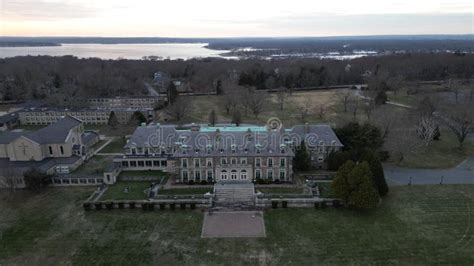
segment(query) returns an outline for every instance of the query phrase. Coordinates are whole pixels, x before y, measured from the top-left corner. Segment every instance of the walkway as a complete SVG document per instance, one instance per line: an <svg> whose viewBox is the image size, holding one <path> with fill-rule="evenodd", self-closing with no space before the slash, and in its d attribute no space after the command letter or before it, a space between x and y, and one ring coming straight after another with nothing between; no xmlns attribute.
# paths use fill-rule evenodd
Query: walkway
<svg viewBox="0 0 474 266"><path fill-rule="evenodd" d="M407 185L410 181L410 177L412 177L411 183L415 185L420 184L438 184L442 181L443 184L474 184L474 155L454 168L446 169L415 169L398 167L393 165L384 165L384 171L387 182L389 186Z"/></svg>
<svg viewBox="0 0 474 266"><path fill-rule="evenodd" d="M204 218L201 237L204 238L228 238L245 237L249 238L262 237L266 236L264 219L263 218L263 212L257 211L238 211L234 212L206 212Z"/></svg>

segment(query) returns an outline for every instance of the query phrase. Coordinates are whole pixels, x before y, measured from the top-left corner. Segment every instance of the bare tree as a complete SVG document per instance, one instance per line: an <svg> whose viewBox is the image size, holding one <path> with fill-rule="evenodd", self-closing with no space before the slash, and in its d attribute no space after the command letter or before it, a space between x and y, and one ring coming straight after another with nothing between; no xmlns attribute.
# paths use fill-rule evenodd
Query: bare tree
<svg viewBox="0 0 474 266"><path fill-rule="evenodd" d="M355 98L354 98L350 100L348 104L348 111L352 113L354 121L357 117L357 115L360 105L360 100Z"/></svg>
<svg viewBox="0 0 474 266"><path fill-rule="evenodd" d="M353 97L353 93L350 91L347 92L339 94L339 96L340 100L343 105L343 111L344 113L348 112L348 108L349 104Z"/></svg>
<svg viewBox="0 0 474 266"><path fill-rule="evenodd" d="M407 155L418 147L422 145L420 139L417 135L416 128L412 127L407 127L401 128L397 127L397 129L391 130L388 135L385 139L384 145L386 149L390 151L391 157L400 163L405 159Z"/></svg>
<svg viewBox="0 0 474 266"><path fill-rule="evenodd" d="M396 111L395 113L392 108L389 106L381 105L383 106L378 106L373 112L371 116L371 123L378 127L382 134L383 139L384 137L385 139L393 128L393 126L396 121L396 120L401 119L401 118Z"/></svg>
<svg viewBox="0 0 474 266"><path fill-rule="evenodd" d="M301 107L300 105L299 112L299 118L302 123L304 123L308 122L308 117L312 114L312 110L313 108L311 100L308 98L306 98L303 103Z"/></svg>
<svg viewBox="0 0 474 266"><path fill-rule="evenodd" d="M436 133L439 128L439 127L433 116L422 116L419 123L417 130L417 133L419 137L423 140L425 146L429 146L432 141L434 138Z"/></svg>
<svg viewBox="0 0 474 266"><path fill-rule="evenodd" d="M324 105L320 105L319 108L319 110L318 115L320 119L323 119L326 113L326 110Z"/></svg>
<svg viewBox="0 0 474 266"><path fill-rule="evenodd" d="M180 96L182 97L178 97L176 101L167 109L168 113L173 117L175 121L180 122L188 116L190 112L192 112L193 107L192 106L192 102L190 97Z"/></svg>
<svg viewBox="0 0 474 266"><path fill-rule="evenodd" d="M289 96L289 95L288 91L283 88L280 88L276 94L277 98L277 100L281 111L282 110L284 109L284 105L287 100L287 99Z"/></svg>
<svg viewBox="0 0 474 266"><path fill-rule="evenodd" d="M267 92L259 91L258 91L253 88L249 88L243 92L245 93L240 94L242 95L242 103L244 107L248 110L257 118L259 114L263 111L267 104L269 96Z"/></svg>
<svg viewBox="0 0 474 266"><path fill-rule="evenodd" d="M461 149L465 140L470 131L470 129L473 125L474 121L472 107L468 104L460 104L462 105L450 106L446 109L445 114L441 115L446 124L456 136L460 147Z"/></svg>
<svg viewBox="0 0 474 266"><path fill-rule="evenodd" d="M376 106L374 100L370 99L369 100L363 103L363 110L367 117L367 120L371 121L371 116Z"/></svg>

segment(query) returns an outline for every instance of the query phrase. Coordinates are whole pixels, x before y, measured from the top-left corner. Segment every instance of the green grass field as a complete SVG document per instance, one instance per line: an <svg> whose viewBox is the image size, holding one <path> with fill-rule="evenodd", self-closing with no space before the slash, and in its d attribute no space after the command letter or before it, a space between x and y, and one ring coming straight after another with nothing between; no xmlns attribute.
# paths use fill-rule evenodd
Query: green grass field
<svg viewBox="0 0 474 266"><path fill-rule="evenodd" d="M105 147L99 152L102 153L123 153L123 148L126 144L126 141L124 137L116 137Z"/></svg>
<svg viewBox="0 0 474 266"><path fill-rule="evenodd" d="M105 169L113 160L113 156L101 156L95 155L73 172L73 174L82 175L100 175L102 176Z"/></svg>
<svg viewBox="0 0 474 266"><path fill-rule="evenodd" d="M394 188L379 209L370 213L359 213L354 211L328 208L324 210L306 209L281 209L264 211L267 237L263 239L200 239L203 214L199 211L163 211L145 212L141 210L83 211L80 203L92 192L92 188L53 188L36 195L22 192L7 199L8 193L2 191L0 205L0 264L5 265L54 265L61 264L84 265L125 265L190 264L194 265L211 264L264 265L283 264L304 265L327 264L350 264L357 265L380 264L423 265L443 264L458 265L472 265L474 261L473 220L474 186L413 186Z"/></svg>
<svg viewBox="0 0 474 266"><path fill-rule="evenodd" d="M107 200L140 200L147 199L147 195L144 191L150 187L151 182L129 181L131 182L125 181L120 181L113 185L108 186L107 191L101 196L100 200L104 201ZM129 189L128 193L125 193L124 191L125 187Z"/></svg>
<svg viewBox="0 0 474 266"><path fill-rule="evenodd" d="M441 137L439 141L433 141L428 147L424 146L419 147L406 155L406 156L399 166L413 168L448 168L456 166L468 157L474 154L474 144L472 139L466 139L461 150L455 136L450 130L441 130Z"/></svg>

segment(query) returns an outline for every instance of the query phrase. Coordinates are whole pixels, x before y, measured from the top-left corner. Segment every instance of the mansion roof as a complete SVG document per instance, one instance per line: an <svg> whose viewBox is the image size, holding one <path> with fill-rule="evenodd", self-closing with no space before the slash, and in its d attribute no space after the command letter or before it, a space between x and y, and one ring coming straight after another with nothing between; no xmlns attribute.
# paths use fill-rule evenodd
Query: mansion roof
<svg viewBox="0 0 474 266"><path fill-rule="evenodd" d="M264 127L246 126L242 128L233 126L208 127L206 126L193 125L188 129L177 129L177 126L173 125L150 124L150 125L138 127L124 148L173 148L175 157L185 157L190 156L194 157L215 156L240 156L259 155L270 156L270 154L277 154L280 156L294 156L293 152L289 147L293 145L297 146L303 141L310 147L330 146L339 147L343 146L331 128L327 125L302 125L287 129L271 130Z"/></svg>
<svg viewBox="0 0 474 266"><path fill-rule="evenodd" d="M0 135L0 144L7 144L12 142L18 138L23 136L39 144L60 143L64 143L71 129L81 124L81 121L77 119L70 116L66 116L55 123L43 128L33 132L8 132L4 134Z"/></svg>

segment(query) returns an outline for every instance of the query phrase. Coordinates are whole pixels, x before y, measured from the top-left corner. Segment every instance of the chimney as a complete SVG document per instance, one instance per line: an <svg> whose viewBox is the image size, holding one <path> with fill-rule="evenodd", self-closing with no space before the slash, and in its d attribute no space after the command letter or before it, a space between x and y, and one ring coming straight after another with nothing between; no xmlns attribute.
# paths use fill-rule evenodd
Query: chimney
<svg viewBox="0 0 474 266"><path fill-rule="evenodd" d="M309 124L307 121L304 126L304 130L305 134L308 134L309 132Z"/></svg>

